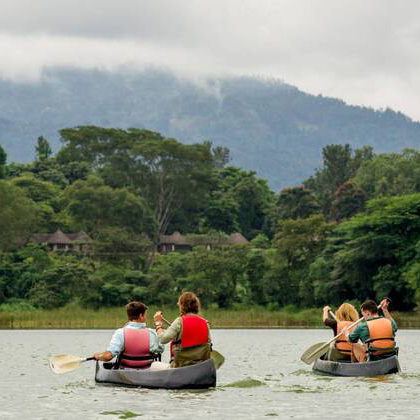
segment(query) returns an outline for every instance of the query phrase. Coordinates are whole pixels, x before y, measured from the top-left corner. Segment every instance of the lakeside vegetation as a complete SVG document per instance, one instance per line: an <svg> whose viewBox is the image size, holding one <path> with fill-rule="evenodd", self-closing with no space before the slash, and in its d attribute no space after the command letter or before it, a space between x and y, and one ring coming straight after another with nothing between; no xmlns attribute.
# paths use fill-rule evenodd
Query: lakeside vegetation
<svg viewBox="0 0 420 420"><path fill-rule="evenodd" d="M392 311L411 312L420 304L420 151L406 150L400 154L376 155L371 147L352 150L349 145L330 145L322 148L323 166L301 185L274 192L256 174L229 165L229 149L207 143L185 145L154 132L136 129L123 130L88 126L61 130L63 147L54 157L46 138L39 137L34 162L26 164L7 163L6 153L0 149L0 315L18 321L10 312L28 311L27 325L37 317L48 325L41 312L66 307L83 308L81 312L100 323L100 311L123 306L132 298L160 307L173 305L181 292L187 289L196 292L205 310L214 311L214 326L299 325L301 312L327 304L338 306L344 301L381 300L385 295L392 299ZM177 231L195 239L196 246L184 246L180 252L158 253L159 240ZM57 229L68 232L69 236L58 234L57 248L34 239ZM85 231L92 241L69 251L71 235ZM225 241L234 232L242 233L249 241L246 245ZM246 308L262 307L264 316L249 317ZM311 316L305 315L307 326L317 325ZM245 312L232 312L233 321L229 321L229 311L239 308Z"/></svg>
<svg viewBox="0 0 420 420"><path fill-rule="evenodd" d="M124 308L109 308L97 310L71 307L65 307L52 310L0 311L0 329L114 329L122 327L126 321L126 316ZM325 328L321 320L322 316L322 309L315 308L298 310L290 307L275 311L271 311L261 307L253 307L246 309L204 309L202 313L209 321L213 329L234 328ZM400 328L420 328L420 313L402 313L396 312L391 314L396 320ZM163 308L165 317L169 320L175 319L178 315L176 310L168 308ZM159 308L154 306L149 308L148 326L153 328L152 315Z"/></svg>

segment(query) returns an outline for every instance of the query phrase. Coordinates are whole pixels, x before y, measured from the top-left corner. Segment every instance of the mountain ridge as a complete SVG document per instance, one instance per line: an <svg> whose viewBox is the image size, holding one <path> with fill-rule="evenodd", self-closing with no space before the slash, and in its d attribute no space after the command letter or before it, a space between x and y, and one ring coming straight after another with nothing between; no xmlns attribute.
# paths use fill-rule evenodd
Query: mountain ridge
<svg viewBox="0 0 420 420"><path fill-rule="evenodd" d="M233 164L255 171L275 189L299 183L311 175L321 164L321 151L323 146L334 143L340 144L349 143L354 149L371 144L377 153L397 151L407 147L420 147L420 124L401 113L390 109L380 110L347 104L340 99L308 94L280 80L250 77L210 78L202 82L181 79L166 71L151 68L137 73L130 72L112 73L97 70L51 69L45 72L40 81L32 84L0 80L0 142L9 154L9 161L27 161L32 160L37 137L42 135L50 141L55 151L59 148L58 129L83 125L126 128L147 128L188 143L210 140L231 150Z"/></svg>

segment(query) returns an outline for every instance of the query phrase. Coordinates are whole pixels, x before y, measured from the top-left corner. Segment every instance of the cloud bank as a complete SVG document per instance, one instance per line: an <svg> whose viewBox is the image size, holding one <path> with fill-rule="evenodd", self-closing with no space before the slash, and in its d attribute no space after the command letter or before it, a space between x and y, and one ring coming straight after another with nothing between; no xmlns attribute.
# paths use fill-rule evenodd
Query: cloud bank
<svg viewBox="0 0 420 420"><path fill-rule="evenodd" d="M413 0L401 2L385 2L381 0L298 0L188 0L184 1L104 0L3 0L0 18L0 77L19 81L32 82L40 78L45 68L60 66L117 71L123 68L141 68L151 65L167 68L185 77L248 75L276 77L312 93L340 97L350 103L401 110L413 118L420 120L418 101L420 94L420 55L417 51L420 43L420 2Z"/></svg>

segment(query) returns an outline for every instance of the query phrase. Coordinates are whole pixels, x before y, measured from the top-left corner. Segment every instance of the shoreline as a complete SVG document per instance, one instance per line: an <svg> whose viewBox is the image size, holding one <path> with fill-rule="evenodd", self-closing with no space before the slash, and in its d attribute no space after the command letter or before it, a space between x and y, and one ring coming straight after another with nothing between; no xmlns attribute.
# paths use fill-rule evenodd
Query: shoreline
<svg viewBox="0 0 420 420"><path fill-rule="evenodd" d="M72 306L51 310L7 311L0 311L0 330L31 330L74 329L85 330L116 329L125 324L126 320L124 307L112 308L103 308L98 310L88 309ZM211 329L321 329L325 328L322 322L322 309L317 308L293 310L287 308L274 311L258 307L253 307L246 309L203 309L201 313L210 323ZM400 329L420 329L420 312L408 313L390 312L397 322ZM178 316L177 311L172 308L162 308L166 318L172 320ZM153 306L148 309L148 326L153 327L152 317L157 308Z"/></svg>

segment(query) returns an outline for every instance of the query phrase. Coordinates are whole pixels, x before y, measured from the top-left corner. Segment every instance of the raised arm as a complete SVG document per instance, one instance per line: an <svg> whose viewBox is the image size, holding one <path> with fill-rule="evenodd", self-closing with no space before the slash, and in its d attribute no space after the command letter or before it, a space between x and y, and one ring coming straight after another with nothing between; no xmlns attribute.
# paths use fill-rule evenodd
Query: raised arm
<svg viewBox="0 0 420 420"><path fill-rule="evenodd" d="M330 309L332 309L328 306L325 306L323 309L323 323L325 323L325 322L328 318Z"/></svg>

